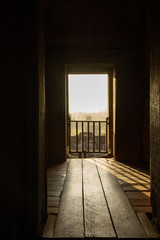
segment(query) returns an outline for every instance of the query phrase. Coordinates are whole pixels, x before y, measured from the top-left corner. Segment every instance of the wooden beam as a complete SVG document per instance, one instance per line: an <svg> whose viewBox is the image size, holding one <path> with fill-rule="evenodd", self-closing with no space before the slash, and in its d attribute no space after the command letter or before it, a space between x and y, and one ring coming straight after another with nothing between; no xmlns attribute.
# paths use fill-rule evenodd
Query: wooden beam
<svg viewBox="0 0 160 240"><path fill-rule="evenodd" d="M107 206L102 188L99 178L94 160L90 159L84 159L83 162L83 174L84 196L84 204L85 226L85 236L88 237L101 237L112 238L116 237L116 236L112 223Z"/></svg>
<svg viewBox="0 0 160 240"><path fill-rule="evenodd" d="M65 238L74 237L72 238L84 237L83 215L82 191L82 159L72 159L69 166L67 175L61 200L59 211L56 224L54 237L61 238Z"/></svg>

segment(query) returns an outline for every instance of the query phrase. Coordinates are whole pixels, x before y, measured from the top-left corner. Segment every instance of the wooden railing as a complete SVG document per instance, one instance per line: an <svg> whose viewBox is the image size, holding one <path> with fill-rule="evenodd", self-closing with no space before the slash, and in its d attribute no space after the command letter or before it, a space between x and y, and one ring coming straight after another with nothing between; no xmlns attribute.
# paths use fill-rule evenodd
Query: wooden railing
<svg viewBox="0 0 160 240"><path fill-rule="evenodd" d="M72 153L107 153L109 150L109 118L106 118L106 121L85 121L87 120L82 121L76 120L71 120L69 117L69 152Z"/></svg>

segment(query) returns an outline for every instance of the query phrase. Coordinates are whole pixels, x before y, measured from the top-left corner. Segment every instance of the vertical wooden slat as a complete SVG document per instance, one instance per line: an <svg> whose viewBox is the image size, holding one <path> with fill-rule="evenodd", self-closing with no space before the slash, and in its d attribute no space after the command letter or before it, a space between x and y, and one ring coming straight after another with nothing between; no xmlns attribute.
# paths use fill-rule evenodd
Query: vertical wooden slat
<svg viewBox="0 0 160 240"><path fill-rule="evenodd" d="M82 131L83 133L82 126L82 120L81 123L81 153L82 151Z"/></svg>
<svg viewBox="0 0 160 240"><path fill-rule="evenodd" d="M87 125L88 130L88 134L87 138L88 142L88 153L89 151L89 121L88 123L88 127Z"/></svg>
<svg viewBox="0 0 160 240"><path fill-rule="evenodd" d="M107 150L108 152L110 146L110 142L109 139L110 141L109 134L109 118L106 119L107 131Z"/></svg>
<svg viewBox="0 0 160 240"><path fill-rule="evenodd" d="M71 152L71 120L69 120L69 152Z"/></svg>
<svg viewBox="0 0 160 240"><path fill-rule="evenodd" d="M78 153L78 121L76 121L76 150Z"/></svg>
<svg viewBox="0 0 160 240"><path fill-rule="evenodd" d="M100 133L101 129L101 123L99 121L99 145L98 148L100 153L100 139L101 131Z"/></svg>
<svg viewBox="0 0 160 240"><path fill-rule="evenodd" d="M107 153L108 149L108 142L107 135L108 137L107 128L107 117L106 119L106 139L105 150Z"/></svg>
<svg viewBox="0 0 160 240"><path fill-rule="evenodd" d="M75 150L73 151L72 148L71 136L72 130L72 123L75 123L76 125L76 152L90 152L95 153L102 152L101 149L101 143L102 145L101 138L101 130L102 126L101 125L102 123L106 124L106 137L105 146L105 150L107 153L109 146L109 141L108 134L109 134L108 130L109 122L109 118L106 118L106 121L71 121L71 119L68 123L69 133L69 151L72 152L75 152ZM90 128L90 123L94 124L93 125L93 151L91 148L91 151L89 145L90 139L90 134L89 136ZM88 134L87 139L87 147L88 148L84 149L84 123L88 124L87 125L87 128L86 133ZM98 124L99 133L98 134L98 151L96 151L95 144L96 143L95 138L96 124ZM81 149L78 148L79 139L78 137L79 123L83 124L81 126L82 130L81 134Z"/></svg>
<svg viewBox="0 0 160 240"><path fill-rule="evenodd" d="M83 141L83 134L84 136L83 129L84 126L83 125L84 122L82 120L82 153L84 151L84 147L83 144L84 146Z"/></svg>
<svg viewBox="0 0 160 240"><path fill-rule="evenodd" d="M95 152L95 122L93 122L93 152Z"/></svg>

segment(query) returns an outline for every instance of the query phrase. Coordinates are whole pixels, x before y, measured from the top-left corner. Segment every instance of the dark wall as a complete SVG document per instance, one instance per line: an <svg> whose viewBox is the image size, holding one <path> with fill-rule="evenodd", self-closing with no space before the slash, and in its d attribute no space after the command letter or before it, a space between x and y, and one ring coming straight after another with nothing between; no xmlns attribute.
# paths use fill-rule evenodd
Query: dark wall
<svg viewBox="0 0 160 240"><path fill-rule="evenodd" d="M64 150L64 108L65 104L64 91L64 66L68 63L113 63L116 68L117 92L116 105L117 109L116 116L116 159L120 161L128 161L135 162L139 161L144 162L149 160L149 156L144 154L147 143L143 140L144 132L143 121L148 118L148 114L145 110L145 92L149 95L148 89L145 85L145 31L146 27L145 25L146 17L144 8L129 8L125 7L119 8L108 7L103 5L94 6L96 0L92 6L86 5L71 4L59 6L55 4L50 10L46 10L45 15L46 57L47 61L46 68L46 89L47 95L46 105L48 110L46 126L48 128L46 138L49 144L46 147L48 161L55 162L60 151ZM54 112L54 108L58 109L57 103L59 107L58 113ZM62 157L59 161L64 161L63 156L65 156L64 152ZM56 120L59 115L60 121ZM148 122L145 127L148 129ZM146 133L145 138L149 137Z"/></svg>
<svg viewBox="0 0 160 240"><path fill-rule="evenodd" d="M44 148L44 136L45 124L44 125L45 108L44 59L43 28L39 29L41 18L43 14L38 1L23 1L22 5L15 2L13 6L3 1L1 12L2 21L1 36L1 58L2 62L1 67L1 88L3 99L1 99L2 106L1 109L1 116L3 133L1 133L3 144L1 148L3 152L1 156L2 170L1 210L2 227L1 238L13 240L22 239L38 239L43 228L46 217L46 188Z"/></svg>
<svg viewBox="0 0 160 240"><path fill-rule="evenodd" d="M114 49L139 48L143 47L144 41L144 37L143 33L144 29L144 13L142 9L132 9L102 8L104 7L96 8L86 8L83 6L75 8L73 7L63 8L63 5L62 8L54 9L56 10L46 12L46 43L47 47L62 48L90 48L101 48Z"/></svg>
<svg viewBox="0 0 160 240"><path fill-rule="evenodd" d="M116 110L116 156L117 160L121 161L132 162L139 162L140 165L146 159L143 159L143 127L144 101L144 64L143 59L139 58L135 58L135 60L133 55L132 59L126 60L121 61L117 66L116 70L117 82L117 94L116 99L117 97Z"/></svg>
<svg viewBox="0 0 160 240"><path fill-rule="evenodd" d="M55 63L49 59L47 59L46 62L46 117L46 159L49 167L55 163L61 162L65 160L65 103L65 67L63 63Z"/></svg>
<svg viewBox="0 0 160 240"><path fill-rule="evenodd" d="M1 186L1 198L0 202L1 210L1 230L3 228L2 237L10 236L10 239L16 239L17 203L17 140L17 91L15 71L16 65L16 54L15 50L16 42L15 32L16 28L16 15L14 6L11 4L9 9L7 2L5 1L1 1L0 16L0 22L1 32L0 36L1 68L1 109L0 113L1 123L1 162L0 166Z"/></svg>
<svg viewBox="0 0 160 240"><path fill-rule="evenodd" d="M38 194L39 202L39 206L38 225L39 223L38 229L38 233L42 233L44 226L47 214L47 183L46 170L47 166L45 156L45 121L46 107L45 86L45 41L44 30L45 32L44 25L44 5L42 0L39 0L38 3L37 11L38 37L38 70L38 101L39 105L38 106L38 188L39 196Z"/></svg>
<svg viewBox="0 0 160 240"><path fill-rule="evenodd" d="M151 76L150 89L150 132L151 136L150 141L151 147L150 151L151 165L151 200L153 212L153 215L155 222L159 229L160 229L160 27L159 29L160 23L160 17L159 13L160 9L160 4L158 0L151 12L151 73L150 78Z"/></svg>
<svg viewBox="0 0 160 240"><path fill-rule="evenodd" d="M38 5L38 1L25 1L22 5L18 5L17 14L17 67L18 89L18 148L18 187L18 219L17 224L18 238L22 239L35 239L39 236L46 218L46 187L44 153L44 123L45 108L44 90L45 92L44 83L44 51L42 35L43 37L43 27L41 24L41 29L39 28L40 20L42 16L40 13L40 6Z"/></svg>

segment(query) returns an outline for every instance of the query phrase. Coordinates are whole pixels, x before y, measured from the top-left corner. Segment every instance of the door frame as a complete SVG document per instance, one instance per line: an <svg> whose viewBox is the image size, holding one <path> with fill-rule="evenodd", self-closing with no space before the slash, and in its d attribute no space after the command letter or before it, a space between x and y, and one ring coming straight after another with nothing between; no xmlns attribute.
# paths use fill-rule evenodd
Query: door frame
<svg viewBox="0 0 160 240"><path fill-rule="evenodd" d="M68 130L69 120L68 122L69 106L68 77L69 74L108 74L108 104L109 110L108 108L109 122L109 153L104 157L112 157L114 156L115 148L115 132L113 135L113 129L115 126L115 115L116 117L115 110L116 112L115 103L113 97L115 97L115 93L116 91L114 81L115 83L115 79L113 79L114 68L114 64L102 63L74 63L69 64L65 64L65 138L66 154L66 158L68 157L69 147L69 135ZM114 102L114 107L113 105ZM114 119L114 124L113 122Z"/></svg>

